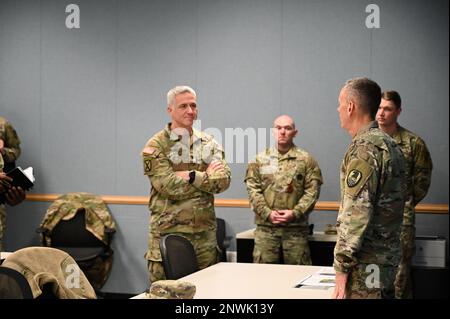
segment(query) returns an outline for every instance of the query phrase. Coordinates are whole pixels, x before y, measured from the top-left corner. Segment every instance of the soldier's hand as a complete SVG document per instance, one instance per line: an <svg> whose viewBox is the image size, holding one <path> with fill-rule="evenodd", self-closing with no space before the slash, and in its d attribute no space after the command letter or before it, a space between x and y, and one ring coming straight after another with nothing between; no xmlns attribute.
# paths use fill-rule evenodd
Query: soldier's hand
<svg viewBox="0 0 450 319"><path fill-rule="evenodd" d="M224 166L222 162L218 161L212 161L209 165L206 171L208 175L215 173L224 173Z"/></svg>
<svg viewBox="0 0 450 319"><path fill-rule="evenodd" d="M0 151L2 151L4 147L4 142L1 138L0 140Z"/></svg>
<svg viewBox="0 0 450 319"><path fill-rule="evenodd" d="M279 218L279 212L276 210L272 210L268 218L271 223L275 225L281 224L282 223L278 220Z"/></svg>
<svg viewBox="0 0 450 319"><path fill-rule="evenodd" d="M10 187L10 182L13 180L4 173L0 173L0 192L4 192L7 191Z"/></svg>
<svg viewBox="0 0 450 319"><path fill-rule="evenodd" d="M188 181L189 181L189 171L177 171L176 170L175 175L182 178L183 180Z"/></svg>
<svg viewBox="0 0 450 319"><path fill-rule="evenodd" d="M292 210L278 210L278 215L277 220L281 222L282 223L287 223L291 222L295 218L294 214Z"/></svg>
<svg viewBox="0 0 450 319"><path fill-rule="evenodd" d="M346 286L348 275L348 273L345 273L336 271L336 275L335 280L336 283L334 291L332 295L332 299L345 299L346 297Z"/></svg>
<svg viewBox="0 0 450 319"><path fill-rule="evenodd" d="M14 206L22 202L25 198L25 191L23 190L19 187L13 187L6 193L5 198L6 196L6 203L11 206Z"/></svg>

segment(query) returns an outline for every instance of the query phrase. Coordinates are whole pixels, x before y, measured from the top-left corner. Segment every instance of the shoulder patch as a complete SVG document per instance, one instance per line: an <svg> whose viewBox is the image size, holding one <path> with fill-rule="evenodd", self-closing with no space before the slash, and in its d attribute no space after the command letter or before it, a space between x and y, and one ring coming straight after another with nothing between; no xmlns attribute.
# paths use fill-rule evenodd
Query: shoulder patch
<svg viewBox="0 0 450 319"><path fill-rule="evenodd" d="M149 173L151 172L152 167L152 163L151 159L145 159L144 162L144 172L148 174Z"/></svg>
<svg viewBox="0 0 450 319"><path fill-rule="evenodd" d="M358 169L354 169L350 171L346 179L347 181L347 186L351 188L351 187L355 187L361 179L362 175L361 171L357 170Z"/></svg>
<svg viewBox="0 0 450 319"><path fill-rule="evenodd" d="M369 179L375 169L370 164L363 160L359 159L355 159L350 162L347 168L348 172L345 179L345 192L351 196L358 196L358 195L363 187Z"/></svg>

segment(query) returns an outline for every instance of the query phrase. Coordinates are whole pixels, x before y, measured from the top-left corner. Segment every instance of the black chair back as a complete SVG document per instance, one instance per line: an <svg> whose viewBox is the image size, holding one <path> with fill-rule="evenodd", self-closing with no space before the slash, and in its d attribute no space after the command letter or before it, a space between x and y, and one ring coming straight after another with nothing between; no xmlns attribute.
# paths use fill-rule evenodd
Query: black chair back
<svg viewBox="0 0 450 319"><path fill-rule="evenodd" d="M217 242L219 247L221 251L220 260L221 262L225 262L227 261L227 257L226 252L227 247L225 243L226 239L226 225L225 220L224 220L220 218L216 218L217 226L217 232L216 230L217 238Z"/></svg>
<svg viewBox="0 0 450 319"><path fill-rule="evenodd" d="M4 267L0 267L0 299L33 299L31 288L26 278L19 272L11 268Z"/></svg>
<svg viewBox="0 0 450 319"><path fill-rule="evenodd" d="M175 280L188 275L199 270L196 254L193 246L189 240L182 236L173 234L169 234L162 237L160 243L160 248L163 266L166 278L167 279Z"/></svg>
<svg viewBox="0 0 450 319"><path fill-rule="evenodd" d="M101 247L104 245L103 242L96 237L89 231L86 229L85 218L85 209L79 209L73 218L69 220L61 220L54 228L51 233L51 242L53 247Z"/></svg>

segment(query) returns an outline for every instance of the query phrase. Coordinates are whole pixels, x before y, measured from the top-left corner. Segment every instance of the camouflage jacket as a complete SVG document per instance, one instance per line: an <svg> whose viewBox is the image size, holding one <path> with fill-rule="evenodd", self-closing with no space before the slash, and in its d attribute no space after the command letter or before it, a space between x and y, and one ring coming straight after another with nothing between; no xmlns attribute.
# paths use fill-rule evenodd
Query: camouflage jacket
<svg viewBox="0 0 450 319"><path fill-rule="evenodd" d="M334 268L341 272L347 272L358 263L362 263L394 266L398 264L401 254L399 237L403 214L406 187L405 170L405 161L400 149L392 138L379 129L377 122L372 122L355 136L346 153L341 166L341 202L337 222L338 237L334 252Z"/></svg>
<svg viewBox="0 0 450 319"><path fill-rule="evenodd" d="M268 219L272 210L281 209L293 210L295 217L294 221L285 226L294 227L292 226L308 228L308 215L313 209L320 195L320 187L323 182L321 171L316 160L305 151L294 145L287 153L282 155L274 148L268 148L264 151L258 154L254 162L249 164L245 179L246 184L251 206L255 214L255 223L259 225L274 226Z"/></svg>
<svg viewBox="0 0 450 319"><path fill-rule="evenodd" d="M144 175L148 175L152 187L149 201L150 217L150 231L156 234L161 234L174 232L195 233L216 229L216 226L213 195L224 191L230 186L231 172L224 158L224 153L221 146L209 135L194 129L189 141L171 131L169 122L166 128L154 135L146 144L142 152L142 156L144 168ZM226 169L224 173L207 174L206 170L209 164L213 160L221 161ZM196 171L195 180L191 184L175 174L176 171L192 171Z"/></svg>
<svg viewBox="0 0 450 319"><path fill-rule="evenodd" d="M0 204L0 252L3 248L2 243L3 237L3 233L5 225L4 224L6 219L6 215L5 208L4 204ZM3 159L1 153L0 155L0 173L4 172L3 171Z"/></svg>
<svg viewBox="0 0 450 319"><path fill-rule="evenodd" d="M21 273L27 280L29 284L34 298L41 295L44 284L50 284L54 295L59 299L96 299L96 294L88 279L72 257L64 251L58 249L47 247L26 247L14 252L5 259L2 266L13 269Z"/></svg>
<svg viewBox="0 0 450 319"><path fill-rule="evenodd" d="M107 245L109 244L109 235L115 231L115 223L104 201L98 196L87 193L77 192L79 193L69 193L61 196L50 205L40 226L40 229L43 235L42 240L46 242L47 246L51 246L51 240L49 236L45 236L46 233L51 232L56 225L62 220L71 220L80 209L85 209L85 217L86 229L92 233L96 237Z"/></svg>
<svg viewBox="0 0 450 319"><path fill-rule="evenodd" d="M430 154L424 141L419 136L400 126L399 125L397 130L392 137L399 146L402 151L406 161L407 185L407 194L404 212L403 225L408 226L415 226L415 207L427 194L431 181L431 174L433 166Z"/></svg>
<svg viewBox="0 0 450 319"><path fill-rule="evenodd" d="M4 143L4 150L3 156L5 163L13 162L17 160L21 153L20 140L15 130L11 124L4 118L0 116L0 138Z"/></svg>

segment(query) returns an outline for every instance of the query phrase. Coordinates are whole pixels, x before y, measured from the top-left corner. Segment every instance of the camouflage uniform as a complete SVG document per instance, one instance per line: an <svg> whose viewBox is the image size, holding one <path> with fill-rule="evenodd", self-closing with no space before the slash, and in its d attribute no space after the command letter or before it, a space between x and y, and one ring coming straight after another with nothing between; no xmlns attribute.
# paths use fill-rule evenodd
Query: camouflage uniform
<svg viewBox="0 0 450 319"><path fill-rule="evenodd" d="M3 251L3 245L2 247L4 232L6 220L5 205L1 204L0 205L0 252ZM3 171L3 166L4 164L3 159L1 153L0 155L0 173L4 172Z"/></svg>
<svg viewBox="0 0 450 319"><path fill-rule="evenodd" d="M419 136L398 125L398 130L394 133L393 138L399 146L402 151L406 161L407 187L407 196L405 201L405 205L401 236L402 257L397 274L395 283L396 295L397 298L412 298L411 267L412 258L415 250L415 207L426 195L431 182L432 162L430 154L425 143Z"/></svg>
<svg viewBox="0 0 450 319"><path fill-rule="evenodd" d="M379 129L377 122L372 122L355 136L346 153L341 166L341 203L337 221L338 237L334 252L334 267L336 271L349 273L346 289L348 298L394 298L394 274L401 256L399 237L403 214L406 186L404 157L393 139ZM375 278L379 275L376 285L369 285L364 277ZM371 275L367 266L373 266L378 270Z"/></svg>
<svg viewBox="0 0 450 319"><path fill-rule="evenodd" d="M257 155L254 163L249 164L245 180L252 208L255 213L255 222L257 226L255 233L255 243L253 258L255 263L277 263L296 264L311 264L311 260L308 242L308 217L319 197L321 184L323 183L321 171L316 160L305 151L294 145L286 154L279 154L275 148L269 148ZM296 219L285 225L273 225L268 218L272 210L292 210Z"/></svg>
<svg viewBox="0 0 450 319"><path fill-rule="evenodd" d="M2 154L4 162L4 171L8 172L15 167L15 162L21 154L20 140L15 130L11 124L4 118L0 116L0 138L4 143L3 153Z"/></svg>
<svg viewBox="0 0 450 319"><path fill-rule="evenodd" d="M188 282L179 280L161 280L150 285L149 293L145 295L149 299L193 299L196 292L196 286Z"/></svg>
<svg viewBox="0 0 450 319"><path fill-rule="evenodd" d="M0 138L4 143L3 153L0 152L0 172L8 172L15 167L15 162L21 153L20 144L20 140L15 130L8 120L0 116ZM0 204L0 252L2 249L2 242L4 233L6 226L6 218L5 205Z"/></svg>
<svg viewBox="0 0 450 319"><path fill-rule="evenodd" d="M142 152L144 170L144 174L148 176L152 185L149 203L149 208L151 212L149 226L149 240L146 258L149 262L149 277L151 282L165 279L164 272L162 266L159 245L160 239L163 235L171 233L183 235L191 241L195 249L200 269L207 267L217 262L219 257L216 236L216 220L214 208L214 195L224 191L230 186L231 172L225 160L223 151L212 136L194 129L193 134L189 141L171 131L169 122L166 128L154 135L146 144ZM218 160L222 162L225 169L224 173L207 174L205 171L212 160ZM190 171L195 169L196 177L192 184L175 175L175 171Z"/></svg>

